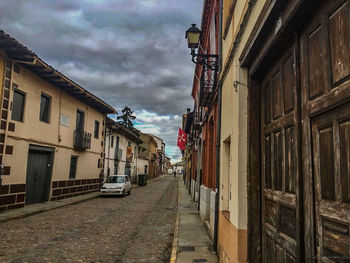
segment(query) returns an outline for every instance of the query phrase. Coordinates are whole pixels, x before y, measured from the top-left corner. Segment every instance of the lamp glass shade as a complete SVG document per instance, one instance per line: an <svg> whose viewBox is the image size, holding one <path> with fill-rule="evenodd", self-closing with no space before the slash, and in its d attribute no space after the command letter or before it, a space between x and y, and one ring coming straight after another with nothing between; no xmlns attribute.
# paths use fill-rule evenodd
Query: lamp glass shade
<svg viewBox="0 0 350 263"><path fill-rule="evenodd" d="M186 38L188 43L188 47L191 48L198 48L201 32L196 26L197 25L193 24L192 25L186 32Z"/></svg>

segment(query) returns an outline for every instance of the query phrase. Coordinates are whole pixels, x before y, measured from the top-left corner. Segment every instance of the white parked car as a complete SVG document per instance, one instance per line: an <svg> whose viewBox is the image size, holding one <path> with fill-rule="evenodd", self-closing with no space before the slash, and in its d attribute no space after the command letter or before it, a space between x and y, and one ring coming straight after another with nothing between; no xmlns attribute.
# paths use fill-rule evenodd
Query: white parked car
<svg viewBox="0 0 350 263"><path fill-rule="evenodd" d="M103 184L101 189L100 191L101 195L122 195L129 194L130 196L131 190L131 183L129 177L126 175L112 175L107 178L107 179Z"/></svg>

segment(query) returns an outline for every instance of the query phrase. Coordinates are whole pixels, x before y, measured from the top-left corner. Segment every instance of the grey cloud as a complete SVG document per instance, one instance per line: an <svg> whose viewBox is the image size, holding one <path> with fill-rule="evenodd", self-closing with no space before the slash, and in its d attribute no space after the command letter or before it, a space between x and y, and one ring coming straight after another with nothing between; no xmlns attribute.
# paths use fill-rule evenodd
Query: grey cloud
<svg viewBox="0 0 350 263"><path fill-rule="evenodd" d="M162 135L170 145L176 145L177 127L181 122L172 118L176 115L181 115L187 107L191 107L194 101L190 98L193 76L194 66L190 61L189 52L186 47L184 32L192 22L199 24L203 0L169 0L155 1L155 5L139 0L73 1L69 0L17 0L15 1L0 1L0 10L7 10L0 16L0 27L26 45L54 67L112 105L118 108L124 105L128 105L138 112L145 110L155 113L160 116L166 115L171 117L169 121L155 121L154 124L161 128Z"/></svg>

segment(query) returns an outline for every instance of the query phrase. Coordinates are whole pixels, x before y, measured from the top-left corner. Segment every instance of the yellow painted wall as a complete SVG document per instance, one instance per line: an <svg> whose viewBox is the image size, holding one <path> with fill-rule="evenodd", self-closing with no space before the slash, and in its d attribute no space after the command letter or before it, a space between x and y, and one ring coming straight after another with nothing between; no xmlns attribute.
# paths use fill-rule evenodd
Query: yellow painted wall
<svg viewBox="0 0 350 263"><path fill-rule="evenodd" d="M242 244L237 241L240 237L246 240L247 221L247 118L247 74L246 69L240 67L239 58L246 44L266 0L258 0L253 9L247 25L226 77L223 81L222 91L221 140L221 148L220 155L223 165L220 166L220 182L222 182L220 191L221 195L220 200L228 200L229 206L223 201L220 202L220 210L226 210L230 207L230 220L221 216L219 219L219 238L218 242L221 252L221 262L245 262L246 258L246 252L239 256L239 251L246 251L246 241ZM237 33L241 25L242 18L247 7L249 0L237 0L233 15L233 20L230 26L229 32L223 42L223 68L224 68ZM236 80L244 85L238 85L236 90L233 85ZM230 169L227 169L229 158L231 158L231 164ZM230 141L229 148L227 151L227 141ZM230 175L230 183L228 184L228 177ZM231 191L231 199L228 197Z"/></svg>
<svg viewBox="0 0 350 263"><path fill-rule="evenodd" d="M8 121L15 123L15 132L8 131L7 144L14 146L14 151L12 155L4 155L4 165L11 166L11 172L10 176L4 176L3 184L24 183L26 178L27 160L29 144L51 147L55 148L55 153L52 177L52 181L69 179L69 171L71 154L78 156L76 179L89 178L98 178L101 169L98 166L98 159L102 159L100 153L104 151L101 144L104 140L102 133L103 127L104 115L91 107L78 100L29 71L20 66L20 73L12 72L12 83L18 84L18 89L26 94L24 113L24 121L22 122L11 120L11 111L9 111ZM84 131L91 133L91 148L81 152L73 150L73 134L76 127L76 113L77 109L85 111L85 124ZM51 96L51 103L50 122L46 123L39 120L41 92ZM60 125L60 113L69 117L69 123L68 127ZM98 139L94 138L94 130L95 120L100 121ZM12 101L13 93L11 89L10 101Z"/></svg>

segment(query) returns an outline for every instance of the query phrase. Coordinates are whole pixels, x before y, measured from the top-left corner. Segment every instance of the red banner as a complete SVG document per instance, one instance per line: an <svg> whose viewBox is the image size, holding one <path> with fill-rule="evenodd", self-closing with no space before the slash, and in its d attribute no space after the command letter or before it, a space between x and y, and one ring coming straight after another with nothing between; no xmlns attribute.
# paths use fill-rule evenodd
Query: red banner
<svg viewBox="0 0 350 263"><path fill-rule="evenodd" d="M187 135L180 127L179 130L178 136L177 145L180 149L181 150L185 150L186 146L186 143Z"/></svg>

